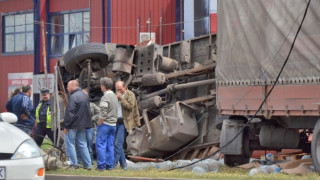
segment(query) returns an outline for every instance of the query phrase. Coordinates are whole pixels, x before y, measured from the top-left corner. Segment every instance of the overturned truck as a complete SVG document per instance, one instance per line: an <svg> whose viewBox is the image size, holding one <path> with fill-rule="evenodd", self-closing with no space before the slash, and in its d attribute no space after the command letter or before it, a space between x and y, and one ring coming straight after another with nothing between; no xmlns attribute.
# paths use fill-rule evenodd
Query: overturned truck
<svg viewBox="0 0 320 180"><path fill-rule="evenodd" d="M55 116L58 124L63 118L64 110L67 100L66 83L72 79L79 79L80 87L88 89L90 100L98 104L102 95L99 82L101 77L110 77L115 81L120 80L124 81L130 90L135 93L138 103L142 126L135 129L133 134L127 137L127 148L132 155L159 158L167 158L175 156L177 158L188 158L205 157L219 144L220 132L216 127L215 88L216 44L216 35L212 34L185 41L162 46L154 44L145 46L139 45L135 47L130 45L89 43L81 45L70 50L59 60L55 70L57 81L57 94L55 110Z"/></svg>

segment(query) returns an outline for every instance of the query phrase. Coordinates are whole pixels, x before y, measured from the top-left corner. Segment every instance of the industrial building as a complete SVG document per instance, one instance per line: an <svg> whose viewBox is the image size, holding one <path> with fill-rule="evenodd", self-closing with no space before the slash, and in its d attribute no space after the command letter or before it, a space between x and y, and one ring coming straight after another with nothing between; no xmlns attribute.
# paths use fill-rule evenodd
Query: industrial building
<svg viewBox="0 0 320 180"><path fill-rule="evenodd" d="M156 43L162 45L186 39L216 31L216 18L217 0L70 0L66 1L62 0L0 0L1 28L0 45L1 49L0 56L0 82L2 86L0 93L0 112L5 111L4 107L9 97L10 92L14 87L28 83L39 88L41 83L34 79L35 75L44 74L47 69L47 73L53 73L58 58L62 56L70 49L81 44L92 42L102 43L135 44L151 38ZM33 87L34 94L39 91ZM35 104L38 100L37 95L35 98Z"/></svg>

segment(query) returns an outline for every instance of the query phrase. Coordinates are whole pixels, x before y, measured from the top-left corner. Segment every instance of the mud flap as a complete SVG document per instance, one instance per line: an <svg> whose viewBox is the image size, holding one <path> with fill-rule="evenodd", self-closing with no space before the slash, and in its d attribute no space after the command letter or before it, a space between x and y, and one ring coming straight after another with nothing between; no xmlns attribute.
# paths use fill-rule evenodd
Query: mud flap
<svg viewBox="0 0 320 180"><path fill-rule="evenodd" d="M243 127L243 120L238 120L224 119L223 122L220 139L220 147L222 147L233 139L239 132ZM243 153L243 137L244 131L239 134L239 135L234 141L221 150L221 153L231 155L242 155Z"/></svg>

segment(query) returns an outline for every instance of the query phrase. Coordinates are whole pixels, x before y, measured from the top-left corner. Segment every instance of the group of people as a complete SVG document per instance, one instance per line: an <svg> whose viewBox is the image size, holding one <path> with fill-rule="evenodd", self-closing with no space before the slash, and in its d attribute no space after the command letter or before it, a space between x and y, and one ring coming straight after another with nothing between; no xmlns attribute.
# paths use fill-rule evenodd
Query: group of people
<svg viewBox="0 0 320 180"><path fill-rule="evenodd" d="M67 88L70 95L64 118L64 127L66 152L72 168L79 168L77 151L85 169L92 169L93 159L92 143L94 134L92 121L97 121L96 143L97 165L97 170L101 171L114 169L118 162L123 169L127 169L126 159L123 146L127 133L132 134L134 129L138 126L141 126L137 102L134 93L127 89L126 84L122 81L118 81L115 86L116 93L112 92L113 86L113 80L107 77L105 77L100 79L101 90L103 94L98 108L94 103L90 103L88 95L86 91L79 88L79 82L75 80L70 81Z"/></svg>
<svg viewBox="0 0 320 180"><path fill-rule="evenodd" d="M66 154L70 163L70 168L75 169L79 168L79 161L81 161L85 169L91 170L93 166L93 143L95 134L94 127L94 122L97 123L96 138L97 170L101 171L106 170L113 170L119 162L122 169L127 169L126 159L123 146L127 133L132 134L135 128L141 125L137 102L134 93L128 90L124 82L119 80L115 85L116 92L111 91L114 88L112 79L105 77L100 80L101 89L103 95L98 106L91 102L86 89L80 89L78 80L72 80L68 82L67 90L69 94L69 98L64 117L64 130ZM7 110L16 114L18 118L16 125L25 132L30 135L33 128L35 127L34 139L40 147L46 134L53 142L54 135L51 126L50 94L48 89L42 89L41 92L42 99L36 109L34 109L30 99L32 93L30 85L26 85L21 88L21 92L17 92L8 102L6 105Z"/></svg>
<svg viewBox="0 0 320 180"><path fill-rule="evenodd" d="M30 98L32 94L32 90L30 85L25 85L20 88L16 88L11 94L11 99L7 102L6 107L7 111L13 113L17 116L18 120L17 121L16 126L26 133L31 136L32 131L34 128L34 139L39 147L43 142L43 140L47 135L53 142L54 138L53 132L51 129L51 121L50 98L50 94L49 89L45 88L41 89L42 99L36 109L34 108Z"/></svg>

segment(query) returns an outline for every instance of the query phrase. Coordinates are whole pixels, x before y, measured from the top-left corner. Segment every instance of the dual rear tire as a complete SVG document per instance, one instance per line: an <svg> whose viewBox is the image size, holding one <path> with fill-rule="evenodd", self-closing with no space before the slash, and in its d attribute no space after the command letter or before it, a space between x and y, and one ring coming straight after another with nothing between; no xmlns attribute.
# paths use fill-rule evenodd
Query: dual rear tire
<svg viewBox="0 0 320 180"><path fill-rule="evenodd" d="M320 173L320 120L318 120L314 128L312 137L311 148L312 160L314 168L315 168L316 172Z"/></svg>

